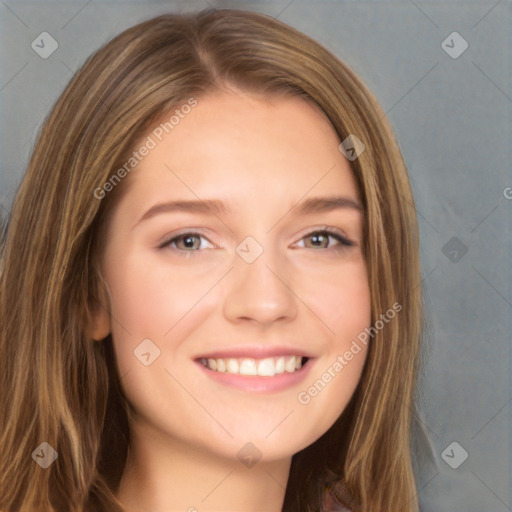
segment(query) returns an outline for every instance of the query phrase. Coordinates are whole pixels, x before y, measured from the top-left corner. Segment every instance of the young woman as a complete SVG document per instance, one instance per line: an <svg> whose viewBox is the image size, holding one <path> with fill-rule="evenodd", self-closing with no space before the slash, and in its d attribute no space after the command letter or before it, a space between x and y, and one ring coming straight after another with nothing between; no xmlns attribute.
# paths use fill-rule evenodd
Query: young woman
<svg viewBox="0 0 512 512"><path fill-rule="evenodd" d="M409 433L421 324L421 297L416 218L405 166L391 129L379 105L358 77L332 54L305 35L269 17L239 10L209 10L196 14L160 16L126 30L95 53L71 81L46 120L15 201L2 250L0 287L0 509L11 511L163 511L311 512L337 510L376 512L417 512Z"/></svg>

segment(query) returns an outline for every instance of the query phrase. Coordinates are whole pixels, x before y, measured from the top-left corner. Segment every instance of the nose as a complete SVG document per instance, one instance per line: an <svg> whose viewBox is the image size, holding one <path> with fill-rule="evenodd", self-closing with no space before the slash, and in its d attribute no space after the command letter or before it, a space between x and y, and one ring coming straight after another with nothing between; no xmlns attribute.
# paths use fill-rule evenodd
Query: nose
<svg viewBox="0 0 512 512"><path fill-rule="evenodd" d="M284 322L292 320L297 315L297 297L293 290L293 281L289 267L287 268L284 257L279 257L266 247L260 255L250 264L237 254L235 258L233 270L230 274L228 287L224 303L224 315L229 321L237 323L243 320L251 320L259 324L268 325L280 320Z"/></svg>

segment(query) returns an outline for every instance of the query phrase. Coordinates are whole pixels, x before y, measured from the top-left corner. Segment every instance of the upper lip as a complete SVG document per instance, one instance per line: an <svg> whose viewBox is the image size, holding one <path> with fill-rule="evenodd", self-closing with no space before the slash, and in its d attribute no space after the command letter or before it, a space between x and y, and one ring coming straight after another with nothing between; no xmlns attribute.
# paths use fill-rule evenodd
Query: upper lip
<svg viewBox="0 0 512 512"><path fill-rule="evenodd" d="M258 346L248 346L219 349L211 352L201 354L196 357L197 360L202 358L209 359L242 358L263 359L273 357L296 355L309 358L314 357L309 353L299 348L288 346Z"/></svg>

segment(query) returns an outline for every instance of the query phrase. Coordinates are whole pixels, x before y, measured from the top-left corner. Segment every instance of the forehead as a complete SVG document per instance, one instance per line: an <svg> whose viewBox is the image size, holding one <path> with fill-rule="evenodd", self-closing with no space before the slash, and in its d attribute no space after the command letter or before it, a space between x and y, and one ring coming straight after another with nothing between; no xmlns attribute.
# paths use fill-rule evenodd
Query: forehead
<svg viewBox="0 0 512 512"><path fill-rule="evenodd" d="M264 97L252 95L218 92L198 98L194 108L179 110L179 106L159 119L140 140L139 147L145 143L152 146L128 178L131 182L128 194L137 211L149 202L178 199L220 198L224 203L254 208L258 201L268 207L275 204L289 209L302 198L310 196L343 195L358 201L358 192L348 161L339 149L340 140L325 114L313 103L298 97Z"/></svg>

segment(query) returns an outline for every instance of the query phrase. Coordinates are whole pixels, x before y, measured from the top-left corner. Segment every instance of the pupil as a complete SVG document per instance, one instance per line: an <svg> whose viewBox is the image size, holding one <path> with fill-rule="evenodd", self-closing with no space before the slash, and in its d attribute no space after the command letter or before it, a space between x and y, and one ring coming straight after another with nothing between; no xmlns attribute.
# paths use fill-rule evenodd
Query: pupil
<svg viewBox="0 0 512 512"><path fill-rule="evenodd" d="M190 236L187 236L185 239L185 243L188 248L190 248L194 246L194 237Z"/></svg>
<svg viewBox="0 0 512 512"><path fill-rule="evenodd" d="M314 235L312 236L313 242L314 244L319 241L321 244L321 242L324 237L323 235Z"/></svg>

